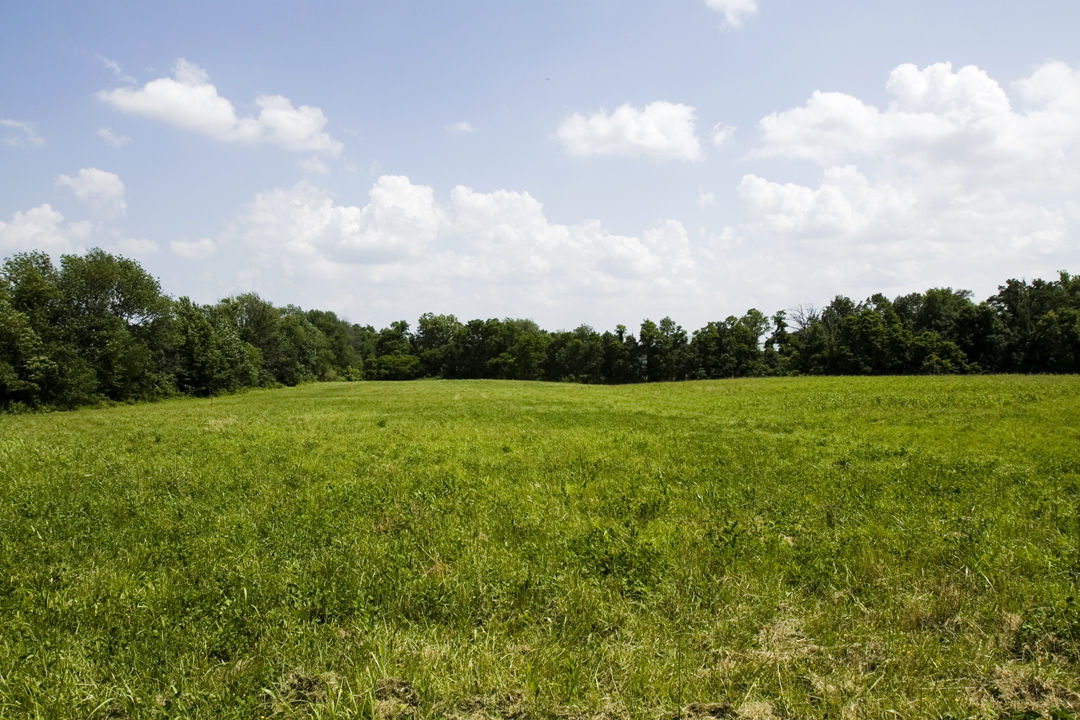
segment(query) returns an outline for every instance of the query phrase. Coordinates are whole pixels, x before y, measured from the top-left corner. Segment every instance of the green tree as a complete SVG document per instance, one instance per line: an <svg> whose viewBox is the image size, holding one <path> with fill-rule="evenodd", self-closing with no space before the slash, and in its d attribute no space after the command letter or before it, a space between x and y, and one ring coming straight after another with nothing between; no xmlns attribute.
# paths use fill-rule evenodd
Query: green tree
<svg viewBox="0 0 1080 720"><path fill-rule="evenodd" d="M642 371L637 342L634 336L629 333L625 325L618 324L614 333L605 331L601 339L603 347L603 372L604 382L619 384L638 382L642 380Z"/></svg>
<svg viewBox="0 0 1080 720"><path fill-rule="evenodd" d="M500 368L500 376L508 379L531 380L538 380L543 378L550 337L534 321L523 319L507 319L502 323L505 330L503 343L508 347L494 360Z"/></svg>
<svg viewBox="0 0 1080 720"><path fill-rule="evenodd" d="M356 377L362 374L362 361L354 346L352 327L332 312L315 310L308 310L305 317L326 339L326 343L317 362L319 378L325 380Z"/></svg>
<svg viewBox="0 0 1080 720"><path fill-rule="evenodd" d="M174 391L167 354L170 325L170 301L162 294L158 281L145 272L135 261L110 255L98 248L81 255L63 255L57 285L60 292L59 321L64 329L63 339L68 351L74 349L96 375L96 392L114 400L142 399L166 395ZM58 360L62 365L73 361L69 356Z"/></svg>
<svg viewBox="0 0 1080 720"><path fill-rule="evenodd" d="M420 377L422 373L421 361L413 352L412 336L409 331L409 322L400 320L379 331L376 343L376 355L371 365L375 380L407 380Z"/></svg>
<svg viewBox="0 0 1080 720"><path fill-rule="evenodd" d="M262 362L259 372L258 385L286 383L294 372L293 360L288 353L281 327L281 311L254 293L246 293L220 301L214 310L233 326L241 341L257 349Z"/></svg>
<svg viewBox="0 0 1080 720"><path fill-rule="evenodd" d="M573 331L552 333L547 349L547 359L545 365L545 376L552 380L568 382L601 383L605 381L604 372L604 345L601 337L591 326L581 325Z"/></svg>
<svg viewBox="0 0 1080 720"><path fill-rule="evenodd" d="M229 365L222 348L222 340L212 321L209 309L199 306L186 297L182 297L174 304L174 313L176 344L175 349L175 365L176 385L181 392L194 395L213 395L231 388L231 374Z"/></svg>
<svg viewBox="0 0 1080 720"><path fill-rule="evenodd" d="M696 364L684 329L669 317L664 317L658 325L647 319L640 325L639 342L644 359L646 379L650 382L680 380L690 377Z"/></svg>
<svg viewBox="0 0 1080 720"><path fill-rule="evenodd" d="M44 345L27 316L13 307L8 298L6 290L0 285L0 407L7 408L17 403L29 406L39 406L46 398L44 390L49 382L57 377L58 369L55 362L47 355Z"/></svg>
<svg viewBox="0 0 1080 720"><path fill-rule="evenodd" d="M454 345L455 339L462 326L454 315L437 315L430 313L425 313L418 319L416 332L413 339L421 365L423 374L428 377L450 377L453 372L452 366L455 349Z"/></svg>

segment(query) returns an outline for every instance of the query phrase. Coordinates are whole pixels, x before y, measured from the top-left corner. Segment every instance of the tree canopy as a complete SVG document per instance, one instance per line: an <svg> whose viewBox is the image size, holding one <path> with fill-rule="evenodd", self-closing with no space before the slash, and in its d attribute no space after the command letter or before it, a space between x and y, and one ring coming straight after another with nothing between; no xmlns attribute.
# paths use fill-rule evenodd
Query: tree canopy
<svg viewBox="0 0 1080 720"><path fill-rule="evenodd" d="M250 292L207 305L165 295L158 282L134 261L94 249L83 255L63 255L57 267L45 252L17 253L0 266L0 408L68 408L105 401L138 401L180 394L208 396L250 387L333 380L404 380L424 377L541 380L592 383L626 383L794 374L1080 373L1080 280L1063 271L1053 280L1007 280L992 297L976 304L970 291L939 287L890 299L879 293L859 303L839 295L824 308L802 307L777 311L770 318L757 309L711 322L690 334L671 317L643 321L636 336L623 325L602 333L584 324L570 331L547 331L530 320L513 318L460 321L454 316L425 313L413 328L403 319L381 329L349 322L328 311L277 306Z"/></svg>

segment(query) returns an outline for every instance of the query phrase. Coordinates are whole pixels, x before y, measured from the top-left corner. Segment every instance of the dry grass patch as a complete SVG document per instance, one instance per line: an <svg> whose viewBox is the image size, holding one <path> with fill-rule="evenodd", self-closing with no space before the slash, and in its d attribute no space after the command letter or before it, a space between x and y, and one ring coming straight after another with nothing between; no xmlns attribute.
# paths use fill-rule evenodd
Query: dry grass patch
<svg viewBox="0 0 1080 720"><path fill-rule="evenodd" d="M340 680L335 673L309 674L301 668L287 673L280 681L276 693L270 693L271 712L276 715L293 713L297 711L306 712L314 705L321 704L327 701L332 693L336 692L340 685Z"/></svg>
<svg viewBox="0 0 1080 720"><path fill-rule="evenodd" d="M995 669L991 677L987 678L980 686L970 691L968 699L974 707L983 711L1004 716L1027 712L1035 712L1050 718L1050 712L1065 710L1075 713L1080 710L1080 695L1062 683L1070 681L1062 676L1062 669L1053 665L1036 666L1020 663L1009 663Z"/></svg>
<svg viewBox="0 0 1080 720"><path fill-rule="evenodd" d="M415 714L420 702L419 694L409 682L396 678L381 678L376 684L374 712L375 717L384 720L391 720L410 717Z"/></svg>

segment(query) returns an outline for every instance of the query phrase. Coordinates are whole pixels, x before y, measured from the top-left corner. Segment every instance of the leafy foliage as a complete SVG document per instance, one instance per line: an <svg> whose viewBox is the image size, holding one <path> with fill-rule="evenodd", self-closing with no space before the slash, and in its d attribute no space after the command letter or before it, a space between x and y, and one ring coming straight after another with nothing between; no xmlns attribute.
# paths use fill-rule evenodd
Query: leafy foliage
<svg viewBox="0 0 1080 720"><path fill-rule="evenodd" d="M780 375L877 375L983 373L1080 373L1080 280L1062 271L1056 281L1009 281L989 300L975 305L968 291L936 288L890 300L879 293L860 303L839 295L825 309L801 308L767 317L756 308L689 333L670 317L642 322L636 337L624 326L602 333L584 324L570 331L547 331L528 319L474 319L463 323L452 315L422 314L414 332L403 319L381 329L349 323L328 311L276 306L250 292L207 305L165 297L158 283L135 262L94 249L83 256L63 255L58 269L45 253L21 253L6 260L0 273L0 408L71 407L105 401L133 401L183 394L208 397L245 388L337 380L406 380L425 378L540 380L608 384Z"/></svg>

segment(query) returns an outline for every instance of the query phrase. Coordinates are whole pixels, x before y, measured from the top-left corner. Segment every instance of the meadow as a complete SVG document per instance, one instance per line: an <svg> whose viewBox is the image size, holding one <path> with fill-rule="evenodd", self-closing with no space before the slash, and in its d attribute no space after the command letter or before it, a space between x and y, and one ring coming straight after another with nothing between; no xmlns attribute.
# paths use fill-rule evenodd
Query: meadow
<svg viewBox="0 0 1080 720"><path fill-rule="evenodd" d="M609 387L497 381L323 383L214 398L0 417L0 718L598 718L1074 718L1080 703L1080 376L1000 377L778 378Z"/></svg>

